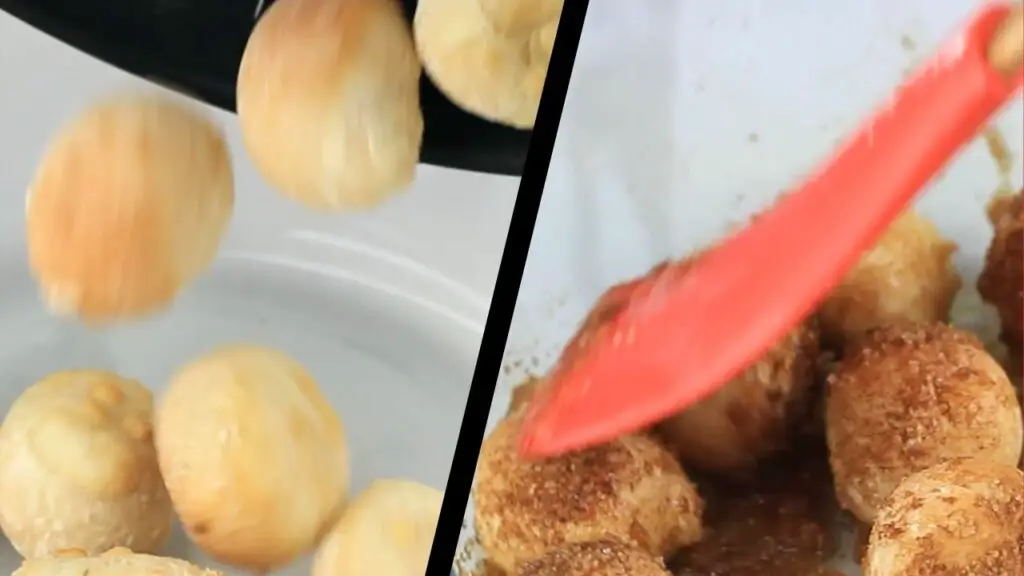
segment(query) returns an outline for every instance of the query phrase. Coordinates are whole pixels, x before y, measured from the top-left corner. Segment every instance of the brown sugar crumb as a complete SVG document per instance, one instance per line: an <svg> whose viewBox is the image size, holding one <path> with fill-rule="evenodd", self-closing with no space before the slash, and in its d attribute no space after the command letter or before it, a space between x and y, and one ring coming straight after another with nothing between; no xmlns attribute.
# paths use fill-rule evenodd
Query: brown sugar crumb
<svg viewBox="0 0 1024 576"><path fill-rule="evenodd" d="M705 537L697 544L687 549L672 563L675 573L684 576L823 576L831 573L822 565L834 551L835 544L829 534L828 526L835 509L831 496L827 457L823 445L808 443L765 463L751 483L725 487L718 483L710 482L701 484L707 507L705 517Z"/></svg>
<svg viewBox="0 0 1024 576"><path fill-rule="evenodd" d="M518 576L670 576L662 560L633 545L611 540L601 540L570 545L556 550L533 562L527 564L519 571Z"/></svg>
<svg viewBox="0 0 1024 576"><path fill-rule="evenodd" d="M512 414L528 404L532 399L537 387L543 380L532 376L527 378L512 389L510 401L507 414Z"/></svg>

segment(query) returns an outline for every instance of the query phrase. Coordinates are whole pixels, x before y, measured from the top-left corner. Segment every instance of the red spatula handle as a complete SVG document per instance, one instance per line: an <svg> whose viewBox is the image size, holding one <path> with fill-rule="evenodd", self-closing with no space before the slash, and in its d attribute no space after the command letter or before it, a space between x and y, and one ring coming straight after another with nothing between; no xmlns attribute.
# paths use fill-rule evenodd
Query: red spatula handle
<svg viewBox="0 0 1024 576"><path fill-rule="evenodd" d="M823 299L863 252L865 240L875 241L909 202L982 127L1024 82L1024 71L1012 54L1019 32L1019 5L993 4L983 10L908 81L880 111L839 150L837 154L796 193L785 198L752 226L698 260L688 274L659 286L615 318L611 326L571 363L562 362L552 375L548 389L536 399L524 424L521 450L529 456L551 455L605 441L660 420L708 395L755 361ZM777 264L777 254L789 255L787 270L779 270ZM756 319L758 325L748 330L740 329L745 319ZM690 383L684 386L672 386L669 378Z"/></svg>

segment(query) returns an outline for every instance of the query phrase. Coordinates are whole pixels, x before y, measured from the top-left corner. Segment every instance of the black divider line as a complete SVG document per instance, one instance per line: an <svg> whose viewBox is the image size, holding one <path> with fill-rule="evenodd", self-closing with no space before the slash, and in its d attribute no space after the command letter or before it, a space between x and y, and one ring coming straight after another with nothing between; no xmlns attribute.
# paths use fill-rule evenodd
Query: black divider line
<svg viewBox="0 0 1024 576"><path fill-rule="evenodd" d="M560 20L540 104L500 266L454 456L426 573L427 576L448 576L451 572L488 416L529 249L536 220L589 1L585 0L566 0Z"/></svg>

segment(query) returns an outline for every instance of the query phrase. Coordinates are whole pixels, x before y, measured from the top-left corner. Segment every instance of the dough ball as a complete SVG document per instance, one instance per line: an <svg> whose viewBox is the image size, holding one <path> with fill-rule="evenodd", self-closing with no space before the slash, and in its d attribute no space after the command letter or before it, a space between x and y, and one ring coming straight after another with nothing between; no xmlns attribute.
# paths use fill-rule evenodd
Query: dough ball
<svg viewBox="0 0 1024 576"><path fill-rule="evenodd" d="M474 491L476 535L488 558L502 569L514 573L524 563L538 558L562 545L611 537L633 542L651 554L661 556L700 539L703 504L693 485L670 453L647 435L629 435L602 446L544 461L526 461L517 454L517 439L522 417L521 412L502 421L484 441L477 470Z"/></svg>
<svg viewBox="0 0 1024 576"><path fill-rule="evenodd" d="M1022 207L1023 191L1011 196L998 196L990 203L988 209L989 219L994 229L994 236L987 250L984 267L977 281L977 288L984 300L995 306L1000 316L1003 340L1016 354L1020 354L1020 350L1024 343L1024 307L1022 303L1022 291L1024 287L1024 253L1024 211Z"/></svg>
<svg viewBox="0 0 1024 576"><path fill-rule="evenodd" d="M756 363L708 398L660 424L657 430L683 462L705 470L729 473L749 472L762 459L787 447L793 434L809 414L816 381L819 345L816 321L812 319L798 326Z"/></svg>
<svg viewBox="0 0 1024 576"><path fill-rule="evenodd" d="M440 91L460 107L486 119L521 129L533 128L564 0L419 0L413 25L418 53L426 71Z"/></svg>
<svg viewBox="0 0 1024 576"><path fill-rule="evenodd" d="M826 299L819 311L823 341L832 347L839 348L869 329L897 321L946 322L954 298L961 286L961 280L952 259L958 247L955 243L942 237L935 225L912 211L907 211L896 220L874 248L867 252Z"/></svg>
<svg viewBox="0 0 1024 576"><path fill-rule="evenodd" d="M116 548L96 556L88 556L83 550L69 550L52 557L30 560L23 563L13 576L143 576L223 576L221 572L200 568L184 560L141 554L135 554L124 548Z"/></svg>
<svg viewBox="0 0 1024 576"><path fill-rule="evenodd" d="M237 110L245 147L262 176L280 192L309 207L321 210L359 209L378 204L412 183L420 152L424 124L419 103L420 69L408 24L397 0L280 0L271 5L257 23L247 43L237 78Z"/></svg>
<svg viewBox="0 0 1024 576"><path fill-rule="evenodd" d="M517 574L523 576L672 576L661 559L631 544L625 544L615 540L600 540L596 541L571 544L554 550L537 560L526 564Z"/></svg>
<svg viewBox="0 0 1024 576"><path fill-rule="evenodd" d="M884 501L907 476L953 458L972 456L1007 465L1016 465L1022 451L1022 428L1021 409L1008 376L974 336L939 323L892 325L868 331L857 347L851 347L828 382L826 424L826 434L838 502L866 524L872 522Z"/></svg>
<svg viewBox="0 0 1024 576"><path fill-rule="evenodd" d="M294 360L278 351L251 345L235 345L219 349L186 365L173 379L157 411L156 442L161 467L172 502L190 538L211 557L226 563L256 571L267 571L282 566L312 548L337 517L347 498L350 478L348 454L342 424L310 375Z"/></svg>
<svg viewBox="0 0 1024 576"><path fill-rule="evenodd" d="M414 481L402 480L377 480L353 501L319 547L313 567L312 576L422 576L426 570L443 499L441 491Z"/></svg>
<svg viewBox="0 0 1024 576"><path fill-rule="evenodd" d="M1017 575L1024 571L1024 474L1015 468L978 459L958 459L941 464L907 477L885 502L871 531L864 564L864 576Z"/></svg>
<svg viewBox="0 0 1024 576"><path fill-rule="evenodd" d="M41 558L72 547L94 555L120 545L141 552L155 552L164 546L170 534L173 517L172 508L160 474L152 433L152 397L150 391L138 382L103 371L81 370L55 373L32 385L14 402L0 430L0 526L16 550L25 558Z"/></svg>
<svg viewBox="0 0 1024 576"><path fill-rule="evenodd" d="M169 305L181 288L203 272L214 258L233 209L234 187L231 160L221 132L209 121L185 105L154 95L124 95L100 101L62 129L50 146L38 168L26 199L28 259L47 303L54 312L79 316L88 321L99 322L149 314Z"/></svg>

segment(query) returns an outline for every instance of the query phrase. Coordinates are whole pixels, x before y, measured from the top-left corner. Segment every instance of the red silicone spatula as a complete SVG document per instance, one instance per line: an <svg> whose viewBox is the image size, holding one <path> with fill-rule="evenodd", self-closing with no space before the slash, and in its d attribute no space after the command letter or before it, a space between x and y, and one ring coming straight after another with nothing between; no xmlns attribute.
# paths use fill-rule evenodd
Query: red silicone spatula
<svg viewBox="0 0 1024 576"><path fill-rule="evenodd" d="M609 316L601 329L589 332L585 344L572 343L532 402L524 422L520 450L526 456L550 456L613 439L622 434L645 428L703 399L748 367L814 309L921 189L1024 83L1024 12L1021 4L993 4L984 9L885 104L817 173L731 239L704 254L686 270L670 267L615 290Z"/></svg>

